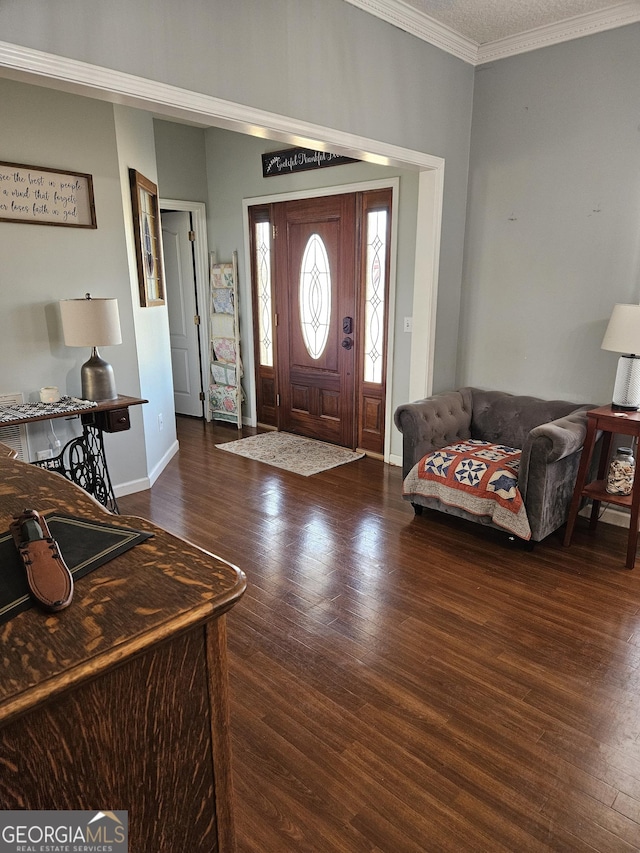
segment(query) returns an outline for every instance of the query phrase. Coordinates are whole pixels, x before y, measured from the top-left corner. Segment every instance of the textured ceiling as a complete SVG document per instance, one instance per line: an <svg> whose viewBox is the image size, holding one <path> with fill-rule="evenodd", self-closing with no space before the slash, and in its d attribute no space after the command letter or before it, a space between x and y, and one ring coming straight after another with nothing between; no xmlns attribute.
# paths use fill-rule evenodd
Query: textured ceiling
<svg viewBox="0 0 640 853"><path fill-rule="evenodd" d="M605 3L605 0L404 0L405 5L449 27L461 35L481 45L509 36L522 34L538 27L551 25L583 14L614 8L620 4Z"/></svg>

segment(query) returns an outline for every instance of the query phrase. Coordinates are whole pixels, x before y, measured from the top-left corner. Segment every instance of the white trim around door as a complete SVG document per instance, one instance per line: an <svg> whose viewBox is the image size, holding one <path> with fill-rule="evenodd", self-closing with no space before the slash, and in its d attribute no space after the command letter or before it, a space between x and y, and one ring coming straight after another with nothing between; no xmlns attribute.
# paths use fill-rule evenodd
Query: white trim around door
<svg viewBox="0 0 640 853"><path fill-rule="evenodd" d="M355 193L388 188L392 189L392 215L390 257L389 302L387 312L387 364L385 418L385 438L384 459L389 462L393 410L392 403L393 351L396 289L398 196L400 181L397 177L341 185L296 191L243 199L242 206L243 212L245 270L251 270L249 222L249 208L253 206L335 195ZM243 287L243 303L247 308L247 328L251 330L251 345L248 349L247 368L245 375L255 376L252 305L251 276L247 275ZM251 388L250 411L249 425L257 426L255 382Z"/></svg>

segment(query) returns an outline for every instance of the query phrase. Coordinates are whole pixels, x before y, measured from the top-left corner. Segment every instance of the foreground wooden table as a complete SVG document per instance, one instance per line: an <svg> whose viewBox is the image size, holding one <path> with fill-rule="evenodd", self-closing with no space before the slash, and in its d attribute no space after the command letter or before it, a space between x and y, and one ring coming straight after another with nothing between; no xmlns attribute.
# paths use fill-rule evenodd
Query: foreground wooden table
<svg viewBox="0 0 640 853"><path fill-rule="evenodd" d="M142 519L110 515L90 496L61 476L11 458L0 444L0 530L6 531L12 516L29 506L44 514L50 510L155 532L155 536L77 581L72 606L53 616L33 608L0 627L0 809L126 809L129 813L129 847L130 851L234 851L227 689L225 612L241 597L246 581L242 571Z"/></svg>

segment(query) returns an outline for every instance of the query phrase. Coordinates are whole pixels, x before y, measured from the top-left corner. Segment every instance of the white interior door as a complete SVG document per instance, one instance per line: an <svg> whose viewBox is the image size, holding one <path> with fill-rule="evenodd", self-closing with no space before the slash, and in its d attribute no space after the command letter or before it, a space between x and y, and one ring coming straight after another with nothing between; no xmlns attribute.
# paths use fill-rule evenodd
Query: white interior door
<svg viewBox="0 0 640 853"><path fill-rule="evenodd" d="M191 229L190 214L185 211L162 212L161 217L166 284L175 408L176 413L193 416L202 417L204 411L201 396L202 391L198 329L195 320L197 312L193 250L189 235Z"/></svg>

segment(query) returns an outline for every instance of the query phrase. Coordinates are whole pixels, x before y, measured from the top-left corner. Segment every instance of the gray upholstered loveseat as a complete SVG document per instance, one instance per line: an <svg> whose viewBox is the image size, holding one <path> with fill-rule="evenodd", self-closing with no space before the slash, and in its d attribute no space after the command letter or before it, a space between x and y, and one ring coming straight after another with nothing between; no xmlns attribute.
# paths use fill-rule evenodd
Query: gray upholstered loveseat
<svg viewBox="0 0 640 853"><path fill-rule="evenodd" d="M477 439L522 449L517 484L523 499L531 531L531 541L540 541L566 522L573 491L586 430L586 411L594 406L561 401L548 401L528 396L518 396L496 391L487 391L469 387L441 394L398 407L394 417L396 426L403 435L403 478L407 477L413 468L426 454L463 440ZM416 513L421 513L423 505L491 526L496 526L490 518L471 514L458 507L449 505L436 498L406 493L405 498L413 504Z"/></svg>

